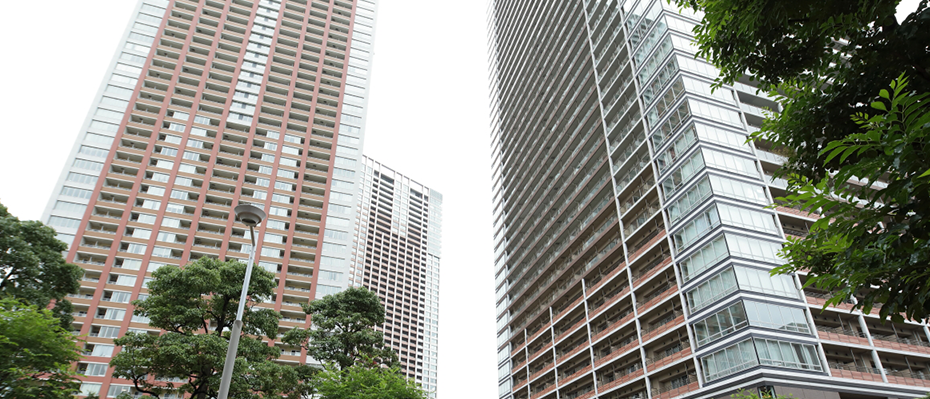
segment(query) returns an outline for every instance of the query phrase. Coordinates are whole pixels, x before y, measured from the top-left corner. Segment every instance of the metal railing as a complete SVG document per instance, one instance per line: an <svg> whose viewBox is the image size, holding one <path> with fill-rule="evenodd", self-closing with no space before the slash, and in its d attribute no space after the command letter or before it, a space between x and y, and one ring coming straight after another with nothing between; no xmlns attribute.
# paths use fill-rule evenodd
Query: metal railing
<svg viewBox="0 0 930 399"><path fill-rule="evenodd" d="M693 383L697 383L698 382L696 374L690 374L672 380L668 382L659 384L659 387L654 387L652 391L653 397L661 394L667 392L685 387Z"/></svg>
<svg viewBox="0 0 930 399"><path fill-rule="evenodd" d="M859 366L854 364L850 364L835 362L829 362L827 366L831 369L851 371L880 375L881 373L880 368Z"/></svg>
<svg viewBox="0 0 930 399"><path fill-rule="evenodd" d="M884 341L925 347L930 347L930 343L922 341L906 338L899 338L895 336L872 334L872 338Z"/></svg>

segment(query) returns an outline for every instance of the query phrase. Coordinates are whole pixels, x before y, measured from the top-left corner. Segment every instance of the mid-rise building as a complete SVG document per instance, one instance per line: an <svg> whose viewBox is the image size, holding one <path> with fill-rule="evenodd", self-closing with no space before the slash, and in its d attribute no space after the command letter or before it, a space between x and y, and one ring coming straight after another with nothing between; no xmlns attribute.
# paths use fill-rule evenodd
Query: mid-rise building
<svg viewBox="0 0 930 399"><path fill-rule="evenodd" d="M74 331L86 337L86 356L78 366L84 376L83 393L111 397L133 389L127 382L113 379L107 365L114 351L113 339L131 331L155 332L143 317L133 316L130 301L143 297L152 272L163 265L182 265L202 257L247 259L251 245L247 227L236 221L232 208L241 202L257 204L269 215L258 229L257 260L260 266L276 274L279 286L273 302L264 305L282 313L281 330L310 325L300 305L347 287L366 112L376 7L374 0L139 0L43 217L70 246L66 259L86 269L79 294L70 297L76 309ZM282 345L281 362L299 363L308 361L304 351Z"/></svg>
<svg viewBox="0 0 930 399"><path fill-rule="evenodd" d="M819 216L776 205L773 199L785 194L786 182L770 177L784 160L767 143L746 141L764 118L761 108L777 109L777 104L748 85L749 80L712 90L718 69L696 56L691 31L701 18L661 0L491 0L489 8L492 96L495 243L500 399L570 399L721 398L739 389L812 398L902 398L923 396L930 388L930 332L925 324L881 322L874 313L851 312L847 303L821 311L826 293L803 287L806 275L770 275L770 271L784 262L777 256L786 235L802 236Z"/></svg>
<svg viewBox="0 0 930 399"><path fill-rule="evenodd" d="M349 282L354 286L363 286L377 293L385 307L386 321L380 329L384 334L386 343L398 353L402 372L417 382L435 398L437 388L439 279L441 252L441 194L365 156L360 171L359 198L359 218L356 226L355 245Z"/></svg>

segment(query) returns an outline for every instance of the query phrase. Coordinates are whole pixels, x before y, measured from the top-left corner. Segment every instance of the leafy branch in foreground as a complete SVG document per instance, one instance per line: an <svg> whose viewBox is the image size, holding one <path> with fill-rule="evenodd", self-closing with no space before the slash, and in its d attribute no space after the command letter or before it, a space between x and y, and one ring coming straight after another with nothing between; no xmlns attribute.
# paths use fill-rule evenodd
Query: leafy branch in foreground
<svg viewBox="0 0 930 399"><path fill-rule="evenodd" d="M862 298L854 307L867 312L880 305L880 316L901 322L905 319L925 320L930 314L930 164L930 94L909 92L907 79L902 75L891 83L890 90L880 90L880 100L870 103L876 114L857 113L851 119L861 130L844 138L826 143L820 154L826 163L842 165L831 175L818 180L795 174L789 175L789 182L799 190L781 199L795 206L826 215L811 226L809 235L801 239L790 238L782 254L789 262L773 272L808 271L808 284L832 292L832 297L825 306L837 304L855 295Z"/></svg>

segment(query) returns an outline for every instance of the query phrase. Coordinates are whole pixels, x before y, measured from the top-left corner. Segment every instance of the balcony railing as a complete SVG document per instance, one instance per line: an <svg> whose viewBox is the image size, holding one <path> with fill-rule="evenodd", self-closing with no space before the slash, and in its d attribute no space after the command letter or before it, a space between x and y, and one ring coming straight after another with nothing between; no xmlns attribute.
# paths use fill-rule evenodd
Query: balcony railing
<svg viewBox="0 0 930 399"><path fill-rule="evenodd" d="M928 381L930 381L930 373L926 373L922 371L918 371L916 372L907 370L895 371L890 371L886 369L886 374L890 377L894 376L895 377L910 378Z"/></svg>
<svg viewBox="0 0 930 399"><path fill-rule="evenodd" d="M872 374L881 375L881 372L879 368L871 367L867 367L844 363L836 362L829 362L828 365L829 368L835 370L841 370Z"/></svg>
<svg viewBox="0 0 930 399"><path fill-rule="evenodd" d="M683 313L680 311L674 311L669 315L654 323L650 324L641 330L641 334L643 341L650 339L664 331L672 328L683 320Z"/></svg>
<svg viewBox="0 0 930 399"><path fill-rule="evenodd" d="M866 336L863 332L846 329L839 327L833 328L821 326L817 326L817 330L821 332L841 334L844 335L856 337L866 338Z"/></svg>
<svg viewBox="0 0 930 399"><path fill-rule="evenodd" d="M922 341L912 339L904 338L899 338L894 336L880 335L876 334L872 334L872 338L884 341L917 346L926 347L930 347L930 343Z"/></svg>
<svg viewBox="0 0 930 399"><path fill-rule="evenodd" d="M669 395L665 395L665 397L674 397L691 391L692 390L697 389L698 380L696 374L690 374L672 380L668 382L659 384L652 389L652 395L654 398L665 393L672 393Z"/></svg>

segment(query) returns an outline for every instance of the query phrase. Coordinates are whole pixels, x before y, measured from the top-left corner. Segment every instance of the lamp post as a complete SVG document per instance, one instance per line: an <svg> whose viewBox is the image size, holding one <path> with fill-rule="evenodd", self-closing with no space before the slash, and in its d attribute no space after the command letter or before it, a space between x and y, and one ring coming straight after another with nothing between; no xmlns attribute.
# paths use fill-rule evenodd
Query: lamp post
<svg viewBox="0 0 930 399"><path fill-rule="evenodd" d="M233 324L219 391L218 399L227 399L233 371L236 355L237 357L238 344L243 324L242 320L254 261L256 242L255 238L254 227L261 223L266 216L265 212L260 208L252 204L242 203L234 208L235 215L242 223L249 227L250 231L251 246L244 280L239 302L236 319Z"/></svg>

